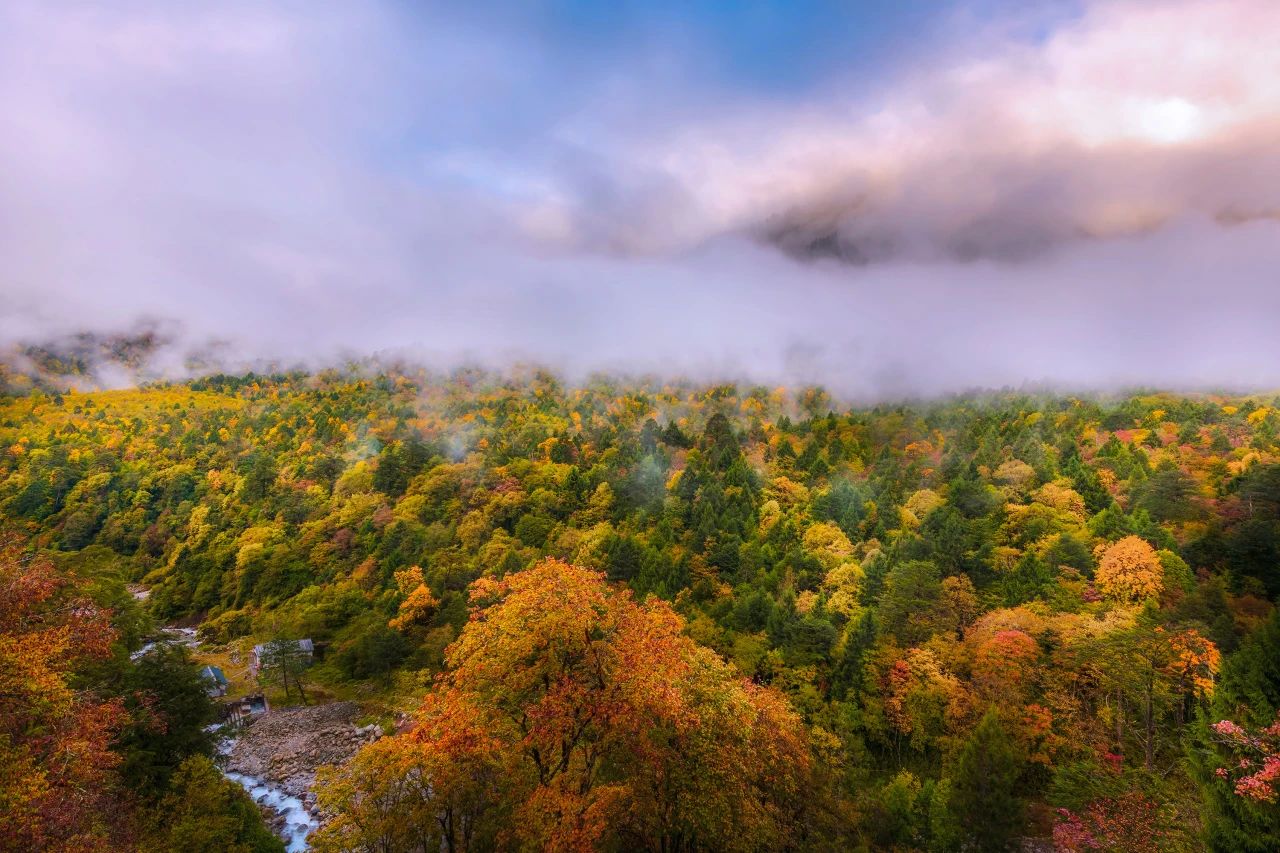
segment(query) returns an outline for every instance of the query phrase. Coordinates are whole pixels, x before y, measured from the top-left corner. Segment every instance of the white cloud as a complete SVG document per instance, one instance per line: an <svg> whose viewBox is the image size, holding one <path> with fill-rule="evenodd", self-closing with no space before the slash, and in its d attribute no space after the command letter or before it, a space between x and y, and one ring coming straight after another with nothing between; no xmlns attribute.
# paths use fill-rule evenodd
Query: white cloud
<svg viewBox="0 0 1280 853"><path fill-rule="evenodd" d="M1273 33L1280 32L1280 5L1267 0L1097 2L1041 44L981 41L983 54L924 68L878 97L876 107L850 101L838 90L811 102L782 106L750 102L710 104L703 120L613 138L597 128L594 139L616 181L671 188L674 216L632 215L601 235L593 200L562 191L547 203L561 205L560 217L581 223L568 239L580 245L658 252L688 247L717 235L745 229L783 230L802 243L835 234L854 256L1020 255L1078 238L1135 233L1191 212L1215 217L1233 208L1280 209L1280 175L1272 145L1280 130L1280 56Z"/></svg>
<svg viewBox="0 0 1280 853"><path fill-rule="evenodd" d="M13 3L0 10L0 257L4 262L0 339L29 338L71 328L124 328L140 316L176 319L191 340L229 339L233 357L332 358L338 353L407 350L442 361L532 359L580 372L607 367L825 382L851 395L897 394L1048 380L1071 383L1280 384L1276 271L1280 256L1279 54L1270 47L1280 8L1266 1L1097 4L1039 45L982 39L981 56L946 60L882 90L872 106L832 91L787 105L691 90L665 115L662 92L637 92L620 67L591 95L541 113L523 97L556 81L537 45L436 19L408 28L387 6L227 3L208 11L142 1L115 6ZM797 263L767 245L813 254L828 239L876 264Z"/></svg>

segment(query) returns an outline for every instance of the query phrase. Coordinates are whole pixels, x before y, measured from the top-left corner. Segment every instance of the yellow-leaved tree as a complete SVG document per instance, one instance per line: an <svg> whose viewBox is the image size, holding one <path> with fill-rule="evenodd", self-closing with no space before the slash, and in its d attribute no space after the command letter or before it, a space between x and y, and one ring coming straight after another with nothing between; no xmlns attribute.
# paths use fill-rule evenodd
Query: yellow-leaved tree
<svg viewBox="0 0 1280 853"><path fill-rule="evenodd" d="M825 572L823 588L828 595L827 608L848 618L857 614L860 588L864 577L863 569L853 554L854 549L849 539L839 527L829 522L821 522L811 525L805 532L803 542L806 552L814 557L822 566Z"/></svg>
<svg viewBox="0 0 1280 853"><path fill-rule="evenodd" d="M422 569L418 566L412 566L404 570L395 572L394 576L399 590L404 597L399 607L397 615L389 621L389 627L396 630L404 631L416 625L426 622L440 604L425 583Z"/></svg>
<svg viewBox="0 0 1280 853"><path fill-rule="evenodd" d="M1103 550L1095 576L1095 582L1100 592L1109 599L1126 604L1134 603L1159 596L1163 588L1163 567L1156 552L1149 543L1139 537L1131 535L1123 538Z"/></svg>

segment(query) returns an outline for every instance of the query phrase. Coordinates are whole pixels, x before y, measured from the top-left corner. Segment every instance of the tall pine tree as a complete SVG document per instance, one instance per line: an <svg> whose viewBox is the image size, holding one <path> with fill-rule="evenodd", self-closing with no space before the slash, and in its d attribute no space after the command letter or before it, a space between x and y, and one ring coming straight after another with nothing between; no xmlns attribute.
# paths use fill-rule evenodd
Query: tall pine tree
<svg viewBox="0 0 1280 853"><path fill-rule="evenodd" d="M961 749L950 776L950 808L967 842L967 850L998 851L1013 849L1024 824L1024 805L1019 793L1020 781L1026 761L1022 749L1005 729L995 707L989 709Z"/></svg>

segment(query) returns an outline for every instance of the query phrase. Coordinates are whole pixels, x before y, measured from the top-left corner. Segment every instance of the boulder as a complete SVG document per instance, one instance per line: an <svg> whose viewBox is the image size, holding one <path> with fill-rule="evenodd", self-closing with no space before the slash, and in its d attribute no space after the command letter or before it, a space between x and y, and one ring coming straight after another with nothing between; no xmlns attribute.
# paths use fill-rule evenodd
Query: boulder
<svg viewBox="0 0 1280 853"><path fill-rule="evenodd" d="M381 731L377 724L358 727L353 723L360 710L355 702L338 702L329 704L274 710L253 721L242 733L228 754L227 765L229 770L257 777L276 785L286 793L300 798L310 806L314 805L314 795L309 791L319 766L343 763L362 746L380 737Z"/></svg>

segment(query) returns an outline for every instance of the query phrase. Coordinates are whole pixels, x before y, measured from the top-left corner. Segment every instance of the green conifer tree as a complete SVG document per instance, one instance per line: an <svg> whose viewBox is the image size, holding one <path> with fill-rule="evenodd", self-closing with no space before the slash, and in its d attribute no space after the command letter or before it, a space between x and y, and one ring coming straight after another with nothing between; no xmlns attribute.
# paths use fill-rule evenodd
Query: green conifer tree
<svg viewBox="0 0 1280 853"><path fill-rule="evenodd" d="M950 775L950 793L949 804L970 850L999 851L1013 849L1024 823L1024 806L1018 791L1025 761L1022 749L1005 729L996 709L992 708L987 712L961 749Z"/></svg>

